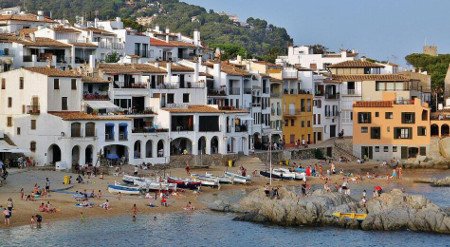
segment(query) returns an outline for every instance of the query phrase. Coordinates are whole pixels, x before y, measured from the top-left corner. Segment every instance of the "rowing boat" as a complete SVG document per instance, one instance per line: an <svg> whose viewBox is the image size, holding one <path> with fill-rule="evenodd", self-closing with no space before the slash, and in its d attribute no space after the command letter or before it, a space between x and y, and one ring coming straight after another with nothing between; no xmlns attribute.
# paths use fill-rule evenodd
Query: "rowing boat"
<svg viewBox="0 0 450 247"><path fill-rule="evenodd" d="M108 185L108 191L111 193L118 193L130 195L137 195L141 194L141 188L133 186L122 185L115 183L117 184L112 185Z"/></svg>
<svg viewBox="0 0 450 247"><path fill-rule="evenodd" d="M342 218L354 219L362 221L363 220L367 217L367 214L363 213L349 213L335 212L334 211L333 216L343 219Z"/></svg>

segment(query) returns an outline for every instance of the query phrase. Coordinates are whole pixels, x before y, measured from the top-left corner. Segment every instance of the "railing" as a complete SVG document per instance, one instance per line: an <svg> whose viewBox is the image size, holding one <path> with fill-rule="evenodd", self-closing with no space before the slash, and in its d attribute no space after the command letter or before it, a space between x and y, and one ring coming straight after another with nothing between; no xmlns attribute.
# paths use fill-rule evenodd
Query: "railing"
<svg viewBox="0 0 450 247"><path fill-rule="evenodd" d="M149 127L145 127L143 128L134 129L133 128L132 133L153 133L164 132L168 132L169 130L170 129L159 128Z"/></svg>
<svg viewBox="0 0 450 247"><path fill-rule="evenodd" d="M278 98L282 95L279 93L272 93L269 95L273 98Z"/></svg>
<svg viewBox="0 0 450 247"><path fill-rule="evenodd" d="M324 93L319 91L316 91L315 94L315 96L324 96Z"/></svg>
<svg viewBox="0 0 450 247"><path fill-rule="evenodd" d="M229 94L232 95L240 95L240 88L230 88L229 90Z"/></svg>
<svg viewBox="0 0 450 247"><path fill-rule="evenodd" d="M109 96L107 94L105 95L98 94L86 93L87 94L83 94L83 99L86 100L109 100Z"/></svg>
<svg viewBox="0 0 450 247"><path fill-rule="evenodd" d="M394 104L401 105L412 105L414 104L414 100L406 99L400 99L393 101Z"/></svg>
<svg viewBox="0 0 450 247"><path fill-rule="evenodd" d="M252 103L252 107L261 107L261 103Z"/></svg>
<svg viewBox="0 0 450 247"><path fill-rule="evenodd" d="M252 94L252 88L244 88L243 92L245 93L243 94Z"/></svg>
<svg viewBox="0 0 450 247"><path fill-rule="evenodd" d="M118 88L135 89L145 89L147 88L147 84L146 82L144 83L132 83L126 86L123 86L121 87L116 84L119 83L125 84L122 82L114 82L114 88Z"/></svg>
<svg viewBox="0 0 450 247"><path fill-rule="evenodd" d="M235 125L235 132L247 132L248 128L246 125Z"/></svg>
<svg viewBox="0 0 450 247"><path fill-rule="evenodd" d="M283 72L282 74L283 78L296 78L298 77L298 73L296 72Z"/></svg>
<svg viewBox="0 0 450 247"><path fill-rule="evenodd" d="M157 87L152 87L150 88L157 89L177 89L182 88L179 83L162 83L164 84L159 84L155 86ZM198 83L190 82L186 82L186 87L183 88L205 88L205 83Z"/></svg>
<svg viewBox="0 0 450 247"><path fill-rule="evenodd" d="M347 89L347 95L359 95L360 93L360 92L354 89Z"/></svg>
<svg viewBox="0 0 450 247"><path fill-rule="evenodd" d="M32 55L24 55L23 58L23 62L32 62Z"/></svg>
<svg viewBox="0 0 450 247"><path fill-rule="evenodd" d="M40 106L38 105L28 105L27 108L27 113L31 115L39 115L40 113Z"/></svg>
<svg viewBox="0 0 450 247"><path fill-rule="evenodd" d="M224 90L215 90L209 89L208 91L208 95L211 96L226 96L226 91Z"/></svg>
<svg viewBox="0 0 450 247"><path fill-rule="evenodd" d="M123 111L125 115L145 115L150 114L148 115L155 114L153 108L148 107L144 109L134 109L130 108Z"/></svg>
<svg viewBox="0 0 450 247"><path fill-rule="evenodd" d="M124 45L120 43L114 42L110 43L104 42L92 42L96 44L97 44L99 48L107 49L111 49L120 50L124 49Z"/></svg>
<svg viewBox="0 0 450 247"><path fill-rule="evenodd" d="M339 99L340 95L341 94L337 93L335 94L325 94L325 98L328 99Z"/></svg>

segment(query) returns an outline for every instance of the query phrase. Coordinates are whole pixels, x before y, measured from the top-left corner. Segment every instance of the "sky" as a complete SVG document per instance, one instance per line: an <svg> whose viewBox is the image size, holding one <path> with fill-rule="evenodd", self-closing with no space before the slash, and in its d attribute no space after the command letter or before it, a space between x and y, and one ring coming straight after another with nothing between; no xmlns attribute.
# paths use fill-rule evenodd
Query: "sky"
<svg viewBox="0 0 450 247"><path fill-rule="evenodd" d="M249 17L257 17L263 19L276 26L285 27L296 45L309 44L322 44L334 52L341 48L357 50L360 55L380 60L386 60L403 65L407 64L403 57L414 52L421 52L424 44L437 45L439 53L450 53L450 0L444 0L181 0L188 3L198 5L205 8L237 15L241 20L245 20Z"/></svg>

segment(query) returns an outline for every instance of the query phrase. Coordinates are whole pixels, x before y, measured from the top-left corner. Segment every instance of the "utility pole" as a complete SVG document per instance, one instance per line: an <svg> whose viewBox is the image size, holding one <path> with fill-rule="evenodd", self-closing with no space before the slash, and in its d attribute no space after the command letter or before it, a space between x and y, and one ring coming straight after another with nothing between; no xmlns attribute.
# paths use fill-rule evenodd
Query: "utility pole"
<svg viewBox="0 0 450 247"><path fill-rule="evenodd" d="M271 187L272 184L272 136L273 135L269 134L269 168L270 179L269 182Z"/></svg>

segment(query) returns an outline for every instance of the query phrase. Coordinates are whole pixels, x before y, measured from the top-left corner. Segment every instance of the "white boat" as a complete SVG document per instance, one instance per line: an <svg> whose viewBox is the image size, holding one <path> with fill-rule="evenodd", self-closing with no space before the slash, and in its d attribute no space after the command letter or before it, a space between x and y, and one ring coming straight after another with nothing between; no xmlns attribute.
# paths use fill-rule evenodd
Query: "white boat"
<svg viewBox="0 0 450 247"><path fill-rule="evenodd" d="M273 169L275 170L273 171L278 170L283 172L283 176L286 177L286 174L294 174L294 179L297 180L301 180L306 181L306 173L302 172L295 172L297 171L292 172L285 168L280 168L276 169ZM293 175L288 175L291 176Z"/></svg>
<svg viewBox="0 0 450 247"><path fill-rule="evenodd" d="M276 168L272 170L272 174L273 174L280 177L284 179L295 179L295 173L291 172L288 170L284 168Z"/></svg>
<svg viewBox="0 0 450 247"><path fill-rule="evenodd" d="M219 179L217 178L213 178L203 175L195 174L190 175L192 176L199 180L202 184L202 186L219 187L220 185Z"/></svg>
<svg viewBox="0 0 450 247"><path fill-rule="evenodd" d="M158 182L158 181L146 178L141 178L139 179L135 179L133 184L147 191L176 191L177 189L177 184L175 183Z"/></svg>
<svg viewBox="0 0 450 247"><path fill-rule="evenodd" d="M238 175L238 174L226 171L225 174L226 177L228 177L232 178L234 183L240 183L245 184L251 181L251 177L250 176L246 176Z"/></svg>
<svg viewBox="0 0 450 247"><path fill-rule="evenodd" d="M213 179L218 179L219 183L224 184L230 184L234 183L233 179L230 177L222 176L224 177L219 177L212 175L214 174L206 173L205 176L208 177L209 177Z"/></svg>
<svg viewBox="0 0 450 247"><path fill-rule="evenodd" d="M138 179L142 179L139 177L128 175L124 175L122 179L123 182L127 184L134 184L134 181Z"/></svg>
<svg viewBox="0 0 450 247"><path fill-rule="evenodd" d="M141 188L133 186L122 185L120 184L115 183L114 185L108 185L108 191L111 193L117 194L119 193L129 195L137 195L141 194Z"/></svg>

